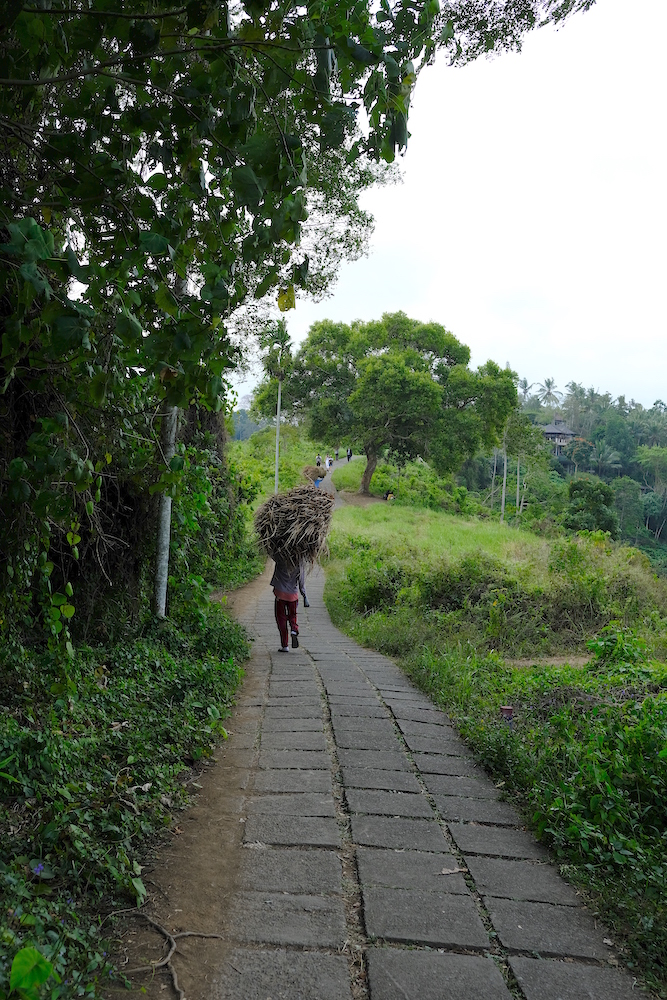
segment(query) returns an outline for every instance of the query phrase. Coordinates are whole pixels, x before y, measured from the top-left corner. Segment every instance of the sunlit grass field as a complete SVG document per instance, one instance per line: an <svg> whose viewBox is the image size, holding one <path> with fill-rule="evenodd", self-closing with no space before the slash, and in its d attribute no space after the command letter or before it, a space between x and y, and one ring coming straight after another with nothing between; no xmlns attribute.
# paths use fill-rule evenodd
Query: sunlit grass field
<svg viewBox="0 0 667 1000"><path fill-rule="evenodd" d="M376 546L400 552L403 558L413 558L418 562L433 562L441 559L458 560L467 555L483 554L504 562L520 579L536 584L546 581L550 547L549 542L532 533L490 520L470 519L430 510L394 505L389 501L369 505L365 507L345 506L337 510L334 516L333 541L346 535Z"/></svg>

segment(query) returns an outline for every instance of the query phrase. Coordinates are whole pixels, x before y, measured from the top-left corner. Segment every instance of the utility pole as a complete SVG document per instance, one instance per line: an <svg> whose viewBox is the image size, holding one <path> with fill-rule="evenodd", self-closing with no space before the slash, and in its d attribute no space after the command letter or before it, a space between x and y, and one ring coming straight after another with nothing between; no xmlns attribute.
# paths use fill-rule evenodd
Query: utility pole
<svg viewBox="0 0 667 1000"><path fill-rule="evenodd" d="M281 397L282 377L278 377L278 394L277 405L276 428L275 461L275 480L274 493L277 494L279 486L279 450L280 428L281 404Z"/></svg>

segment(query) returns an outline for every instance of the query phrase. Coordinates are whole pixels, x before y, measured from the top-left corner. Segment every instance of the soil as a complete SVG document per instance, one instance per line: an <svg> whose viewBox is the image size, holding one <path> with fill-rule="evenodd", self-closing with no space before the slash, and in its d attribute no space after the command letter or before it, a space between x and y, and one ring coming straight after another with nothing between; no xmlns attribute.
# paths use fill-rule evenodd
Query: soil
<svg viewBox="0 0 667 1000"><path fill-rule="evenodd" d="M336 492L341 501L346 504L361 507L366 507L372 504L385 502L382 498L370 495L362 494L355 492L341 490Z"/></svg>

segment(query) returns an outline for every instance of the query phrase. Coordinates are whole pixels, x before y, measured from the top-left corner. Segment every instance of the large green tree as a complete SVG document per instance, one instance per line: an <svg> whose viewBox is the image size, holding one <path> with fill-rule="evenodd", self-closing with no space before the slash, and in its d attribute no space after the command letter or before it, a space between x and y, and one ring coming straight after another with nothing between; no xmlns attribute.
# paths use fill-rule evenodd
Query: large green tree
<svg viewBox="0 0 667 1000"><path fill-rule="evenodd" d="M179 460L176 454L165 467L173 446L174 406L201 405L218 410L225 402L227 376L239 356L229 328L242 305L277 295L289 307L299 289L319 296L329 287L341 258L358 256L366 241L370 223L357 197L408 142L407 117L416 76L441 46L456 64L485 53L519 47L522 35L537 25L591 5L589 0L520 0L450 3L440 12L437 0L315 0L304 5L260 0L226 3L203 0L171 5L152 0L12 0L0 8L0 391L3 395L0 504L14 527L0 539L0 561L13 550L32 553L26 581L54 536L73 538L93 527L101 539L111 516L94 514L116 472L119 444L141 439L140 458L162 466L161 487L172 490Z"/></svg>
<svg viewBox="0 0 667 1000"><path fill-rule="evenodd" d="M322 321L314 324L296 356L293 370L285 383L284 398L295 419L306 418L312 436L336 443L349 443L365 452L367 463L360 487L367 493L379 456L386 449L401 462L419 456L429 459L441 473L453 471L482 446L495 444L517 399L514 374L489 361L474 372L468 366L470 351L439 323L422 323L401 313L385 314L381 321L347 324ZM255 394L255 409L268 415L274 404L275 388L271 379L266 379Z"/></svg>

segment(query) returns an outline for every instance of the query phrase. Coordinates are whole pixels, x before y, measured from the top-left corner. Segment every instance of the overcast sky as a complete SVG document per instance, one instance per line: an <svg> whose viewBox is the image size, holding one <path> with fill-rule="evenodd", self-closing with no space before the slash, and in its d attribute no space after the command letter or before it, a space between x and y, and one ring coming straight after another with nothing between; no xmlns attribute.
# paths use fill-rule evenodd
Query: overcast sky
<svg viewBox="0 0 667 1000"><path fill-rule="evenodd" d="M561 389L570 379L651 405L658 397L667 400L667 251L667 226L665 101L667 80L664 40L667 34L666 0L634 0L630 14L626 0L600 0L589 13L572 17L560 30L542 29L527 37L522 53L481 60L463 69L449 69L443 59L421 74L412 103L408 152L401 160L404 183L368 193L363 202L377 220L369 257L344 266L333 295L319 304L301 301L287 317L293 340L300 341L316 319L373 319L388 311L403 310L412 317L440 322L471 348L474 366L492 358L536 383L553 376ZM237 386L242 397L253 381Z"/></svg>

